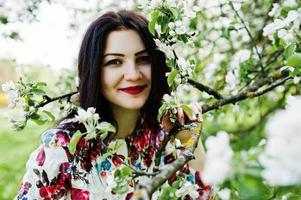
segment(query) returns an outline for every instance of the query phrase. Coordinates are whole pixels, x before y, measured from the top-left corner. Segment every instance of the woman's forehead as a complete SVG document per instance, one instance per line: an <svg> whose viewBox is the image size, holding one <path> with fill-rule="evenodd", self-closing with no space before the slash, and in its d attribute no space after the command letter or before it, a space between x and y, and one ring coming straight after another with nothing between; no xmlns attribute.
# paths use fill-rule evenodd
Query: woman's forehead
<svg viewBox="0 0 301 200"><path fill-rule="evenodd" d="M118 30L110 32L105 42L105 54L112 53L118 53L122 54L129 53L136 53L140 51L145 49L145 46L140 36L135 30L127 29L125 30Z"/></svg>

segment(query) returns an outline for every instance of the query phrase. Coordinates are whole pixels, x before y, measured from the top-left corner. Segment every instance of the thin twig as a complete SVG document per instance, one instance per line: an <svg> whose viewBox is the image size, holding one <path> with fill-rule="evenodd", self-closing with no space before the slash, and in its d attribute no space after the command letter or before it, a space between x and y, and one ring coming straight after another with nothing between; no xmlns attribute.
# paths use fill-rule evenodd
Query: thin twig
<svg viewBox="0 0 301 200"><path fill-rule="evenodd" d="M244 20L240 15L236 9L235 9L232 1L229 1L229 3L231 7L235 13L236 15L244 26L245 30L246 30L248 35L250 38L251 42L252 42L259 60L260 61L262 60L262 56L260 55L259 51L255 42L257 41L255 40L254 39L254 38L251 33L248 27L247 26L246 22ZM264 68L262 64L261 63L261 62L260 63L259 61L262 72L264 72Z"/></svg>
<svg viewBox="0 0 301 200"><path fill-rule="evenodd" d="M160 172L148 172L137 170L123 160L122 164L130 168L133 172L134 176L133 178L135 178L139 176L155 176Z"/></svg>
<svg viewBox="0 0 301 200"><path fill-rule="evenodd" d="M218 101L210 105L206 104L202 106L202 110L204 114L205 113L211 110L217 109L222 106L229 104L232 104L245 99L250 98L257 97L264 94L278 86L282 84L289 79L292 79L292 77L289 77L285 78L275 85L276 84L273 84L263 90L257 92L245 91L233 96Z"/></svg>
<svg viewBox="0 0 301 200"><path fill-rule="evenodd" d="M51 98L47 96L45 96L46 101L44 101L40 103L36 106L35 106L37 109L46 105L49 103L51 103L51 102L66 98L69 98L75 94L79 92L77 91L75 92L71 92L67 94L60 96L52 98Z"/></svg>
<svg viewBox="0 0 301 200"><path fill-rule="evenodd" d="M201 91L203 91L210 95L214 96L217 99L223 99L223 96L219 93L213 89L208 86L205 85L201 83L191 79L188 79L188 83L189 83L193 86L200 90Z"/></svg>

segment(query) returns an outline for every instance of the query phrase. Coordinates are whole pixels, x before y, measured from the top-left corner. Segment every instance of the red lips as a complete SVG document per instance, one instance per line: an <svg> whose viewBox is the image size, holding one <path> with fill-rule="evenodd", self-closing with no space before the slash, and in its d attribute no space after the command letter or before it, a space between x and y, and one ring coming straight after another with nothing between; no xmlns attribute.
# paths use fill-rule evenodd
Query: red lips
<svg viewBox="0 0 301 200"><path fill-rule="evenodd" d="M142 92L143 90L146 86L147 85L144 85L140 86L136 86L124 88L118 89L124 92L132 95L136 95Z"/></svg>

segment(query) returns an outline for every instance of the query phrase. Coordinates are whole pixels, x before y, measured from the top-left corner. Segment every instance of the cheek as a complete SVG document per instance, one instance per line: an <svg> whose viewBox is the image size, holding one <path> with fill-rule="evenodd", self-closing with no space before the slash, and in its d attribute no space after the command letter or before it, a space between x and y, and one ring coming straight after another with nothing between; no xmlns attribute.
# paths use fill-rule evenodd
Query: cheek
<svg viewBox="0 0 301 200"><path fill-rule="evenodd" d="M145 76L147 79L148 80L151 82L152 77L152 73L151 70L152 72L151 68L152 70L151 65L148 65L150 66L145 67L143 73L144 71Z"/></svg>
<svg viewBox="0 0 301 200"><path fill-rule="evenodd" d="M116 79L116 73L112 72L110 71L112 70L107 69L103 69L101 72L101 87L102 89L106 89L111 88L114 83L115 83L114 79Z"/></svg>

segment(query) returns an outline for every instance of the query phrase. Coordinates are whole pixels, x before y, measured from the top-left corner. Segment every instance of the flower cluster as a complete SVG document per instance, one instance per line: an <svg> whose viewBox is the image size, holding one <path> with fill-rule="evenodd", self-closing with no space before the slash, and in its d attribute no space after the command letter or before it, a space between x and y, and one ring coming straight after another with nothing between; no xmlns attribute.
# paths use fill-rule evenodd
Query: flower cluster
<svg viewBox="0 0 301 200"><path fill-rule="evenodd" d="M100 123L99 122L99 118L100 120L99 114L95 113L96 109L91 107L90 107L86 110L85 110L81 108L78 111L78 115L75 115L75 117L73 120L73 122L78 122L84 124L84 125L86 129L86 134L85 138L88 140L95 138L99 135L102 140L106 138L109 132L115 132L116 130L114 126L113 126L109 123L104 121Z"/></svg>
<svg viewBox="0 0 301 200"><path fill-rule="evenodd" d="M9 81L5 83L2 86L2 90L7 93L8 93L9 101L9 106L7 107L12 108L16 108L14 107L19 106L21 105L19 99L20 101L20 98L17 87L14 83L15 82Z"/></svg>
<svg viewBox="0 0 301 200"><path fill-rule="evenodd" d="M268 36L270 40L275 41L274 34L275 33L277 33L277 36L282 39L288 44L294 40L294 32L299 30L299 26L301 23L301 19L300 10L292 10L290 11L289 11L286 17L287 18L282 19L278 18L276 19L271 23L265 26L263 30L263 36ZM277 5L274 5L275 9L277 8ZM273 14L275 13L271 13L269 14ZM272 11L277 12L273 10L272 10Z"/></svg>
<svg viewBox="0 0 301 200"><path fill-rule="evenodd" d="M225 91L234 91L237 87L239 83L240 77L240 63L247 61L251 56L251 51L247 49L242 49L244 50L240 50L234 54L230 63L230 66L227 72L226 77L226 81L227 85L225 89L227 90Z"/></svg>
<svg viewBox="0 0 301 200"><path fill-rule="evenodd" d="M230 172L231 172L231 163L233 155L233 152L230 146L229 141L229 136L225 131L221 131L217 133L217 136L211 136L206 140L205 145L207 149L206 161L203 173L203 181L208 184L217 185L221 183L228 177Z"/></svg>
<svg viewBox="0 0 301 200"><path fill-rule="evenodd" d="M173 68L177 68L177 71L173 71L171 76L173 77L169 85L173 83L177 85L187 81L183 80L188 77L192 74L194 67L191 63L187 62L188 58L187 55L175 56L174 53L179 54L175 51L179 46L181 50L179 53L183 52L183 47L180 45L186 44L192 46L194 45L192 41L195 34L195 29L191 28L191 24L192 20L196 18L197 10L192 1L185 1L181 0L175 1L166 0L162 1L153 1L141 0L136 3L145 9L150 11L150 31L158 38L154 40L159 49L166 53L169 60L169 67Z"/></svg>
<svg viewBox="0 0 301 200"><path fill-rule="evenodd" d="M266 126L267 138L267 142L263 153L260 157L260 162L263 166L265 168L262 173L263 178L266 179L269 184L274 185L287 186L301 183L301 163L300 158L301 146L300 148L301 140L301 125L300 121L301 103L301 95L296 97L292 97L288 99L287 106L285 110L278 111L269 121Z"/></svg>
<svg viewBox="0 0 301 200"><path fill-rule="evenodd" d="M8 93L9 99L9 108L20 108L21 112L22 112L21 116L16 119L12 118L11 120L13 127L19 130L24 128L28 120L31 119L35 122L40 125L45 123L48 121L54 121L55 118L52 113L46 110L40 111L40 105L46 102L48 97L46 97L45 87L47 84L43 82L25 81L21 78L15 85L12 81L10 81L2 85L2 90Z"/></svg>
<svg viewBox="0 0 301 200"><path fill-rule="evenodd" d="M193 183L186 181L188 182L185 182L181 188L176 191L175 195L179 198L183 198L187 195L189 195L192 199L196 199L199 195L197 190L198 188L199 187L195 184L191 184Z"/></svg>

